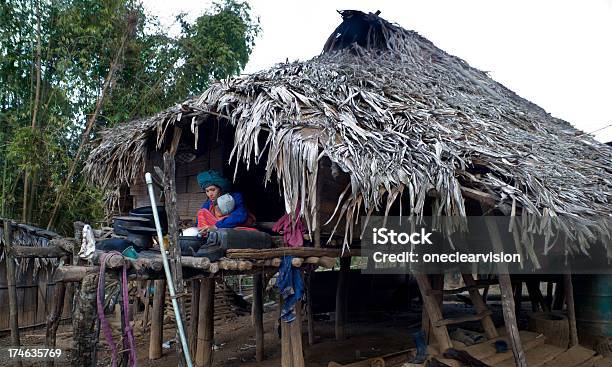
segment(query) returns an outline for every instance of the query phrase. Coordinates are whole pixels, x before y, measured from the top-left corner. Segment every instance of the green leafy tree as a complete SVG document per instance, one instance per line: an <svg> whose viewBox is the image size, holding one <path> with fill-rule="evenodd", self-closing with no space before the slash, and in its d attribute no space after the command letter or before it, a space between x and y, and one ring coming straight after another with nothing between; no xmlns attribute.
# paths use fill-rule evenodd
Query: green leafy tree
<svg viewBox="0 0 612 367"><path fill-rule="evenodd" d="M168 36L154 17L148 16L141 4L128 0L0 0L0 126L0 155L1 215L16 218L22 217L35 224L45 225L64 183L68 183L65 199L60 200L58 220L54 227L61 232L70 233L73 220L100 221L103 217L103 193L88 184L80 169L86 153L76 156L88 120L95 108L114 59L121 49L117 66L99 115L85 140L94 139L99 128L150 115L205 89L213 79L226 77L240 72L247 62L259 30L258 21L251 18L249 4L230 0L216 4L191 24L179 16L182 32L176 37ZM73 176L68 178L73 161L78 164Z"/></svg>

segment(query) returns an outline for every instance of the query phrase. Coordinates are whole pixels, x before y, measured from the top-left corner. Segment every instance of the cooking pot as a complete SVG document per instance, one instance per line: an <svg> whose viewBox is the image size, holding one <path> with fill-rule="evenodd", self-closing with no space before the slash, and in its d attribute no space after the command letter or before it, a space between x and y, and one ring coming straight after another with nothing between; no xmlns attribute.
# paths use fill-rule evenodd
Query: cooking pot
<svg viewBox="0 0 612 367"><path fill-rule="evenodd" d="M136 208L130 211L129 214L132 217L137 217L146 218L150 220L150 227L154 228L155 227L153 214L151 206L142 207ZM157 206L158 216L159 214L160 225L162 229L162 234L167 234L168 228L168 224L166 212L164 206Z"/></svg>

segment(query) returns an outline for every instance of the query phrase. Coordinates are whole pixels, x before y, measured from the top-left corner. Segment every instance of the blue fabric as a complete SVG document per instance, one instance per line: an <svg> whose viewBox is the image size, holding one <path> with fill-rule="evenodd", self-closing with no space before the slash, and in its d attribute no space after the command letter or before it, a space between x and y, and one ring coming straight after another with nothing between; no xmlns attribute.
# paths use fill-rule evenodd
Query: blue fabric
<svg viewBox="0 0 612 367"><path fill-rule="evenodd" d="M224 192L229 192L231 189L231 185L230 181L225 178L218 172L214 170L208 170L210 171L205 171L198 174L197 178L199 186L204 190L209 186L214 185L220 188Z"/></svg>
<svg viewBox="0 0 612 367"><path fill-rule="evenodd" d="M233 228L239 226L247 220L248 216L248 212L244 204L242 196L240 193L235 192L230 194L234 199L235 203L235 207L233 211L225 218L217 222L216 227L219 228ZM211 204L210 199L207 199L201 207L210 210ZM196 227L197 225L197 217L196 220Z"/></svg>
<svg viewBox="0 0 612 367"><path fill-rule="evenodd" d="M292 256L284 256L279 269L279 275L276 284L283 299L283 304L280 317L282 321L289 323L296 319L295 303L303 297L304 291L304 285L299 268L293 267L292 264Z"/></svg>

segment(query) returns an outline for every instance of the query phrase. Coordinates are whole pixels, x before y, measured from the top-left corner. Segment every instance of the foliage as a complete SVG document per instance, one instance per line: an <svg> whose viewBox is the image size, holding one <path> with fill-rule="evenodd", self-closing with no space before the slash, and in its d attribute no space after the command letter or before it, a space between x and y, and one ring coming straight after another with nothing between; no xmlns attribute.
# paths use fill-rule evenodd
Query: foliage
<svg viewBox="0 0 612 367"><path fill-rule="evenodd" d="M228 0L216 4L191 24L184 16L178 17L182 32L175 37L167 35L157 19L147 14L142 5L129 0L0 0L0 124L0 172L3 215L18 218L22 213L25 170L31 178L31 190L25 192L31 203L27 217L32 223L45 226L57 193L65 179L78 147L87 119L93 111L113 59L119 50L123 50L119 60L120 64L90 139L94 139L99 128L153 114L206 88L213 78L223 78L240 72L247 62L259 30L258 21L251 19L249 4ZM75 177L70 177L69 191L62 203L57 230L69 232L73 220L100 221L103 217L103 194L89 184L78 168ZM36 97L37 47L40 38L40 92L36 123L32 124Z"/></svg>

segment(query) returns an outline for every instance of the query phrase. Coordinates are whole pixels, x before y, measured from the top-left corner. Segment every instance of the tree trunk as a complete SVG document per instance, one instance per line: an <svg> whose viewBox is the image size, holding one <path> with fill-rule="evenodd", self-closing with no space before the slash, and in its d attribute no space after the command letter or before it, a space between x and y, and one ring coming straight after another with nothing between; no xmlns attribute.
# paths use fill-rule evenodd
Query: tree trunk
<svg viewBox="0 0 612 367"><path fill-rule="evenodd" d="M46 332L46 341L45 346L48 348L55 348L56 344L56 339L57 331L61 317L63 309L66 291L66 286L64 282L56 282L55 287L53 298L54 305L52 310L47 319ZM52 367L54 363L53 359L49 359L46 364L47 367Z"/></svg>
<svg viewBox="0 0 612 367"><path fill-rule="evenodd" d="M177 207L177 196L175 182L175 163L173 153L167 152L163 154L164 168L164 177L163 177L165 204L168 222L168 229L170 262L176 295L181 317L186 318L184 301L181 296L185 293L183 281L181 257L181 250L178 242L179 234L179 217ZM176 339L177 350L179 355L179 365L183 366L185 362L184 350L180 338L179 330L177 326ZM181 137L180 129L175 129L173 143Z"/></svg>
<svg viewBox="0 0 612 367"><path fill-rule="evenodd" d="M76 299L75 308L73 314L73 336L74 340L73 349L71 354L72 358L71 365L75 367L85 366L91 363L93 356L93 347L95 344L95 334L94 326L97 313L96 308L96 292L98 280L98 274L94 273L85 276L82 281L80 289Z"/></svg>

